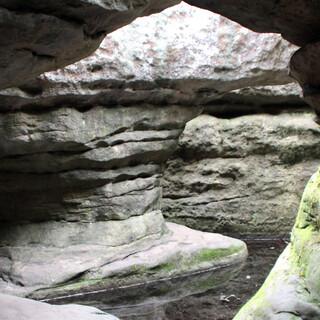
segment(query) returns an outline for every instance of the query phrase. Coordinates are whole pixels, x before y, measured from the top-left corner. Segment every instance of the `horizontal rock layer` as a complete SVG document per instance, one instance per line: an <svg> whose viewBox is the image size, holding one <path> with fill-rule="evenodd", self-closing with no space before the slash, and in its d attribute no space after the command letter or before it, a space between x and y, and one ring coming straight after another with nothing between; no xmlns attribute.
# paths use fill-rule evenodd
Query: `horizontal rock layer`
<svg viewBox="0 0 320 320"><path fill-rule="evenodd" d="M163 210L166 217L173 221L206 231L263 235L272 234L277 236L287 234L293 225L295 213L306 181L319 164L320 151L318 142L320 131L311 114L302 112L276 115L251 115L230 119L221 119L207 115L202 115L188 123L179 141L179 149L175 157L170 159L163 180Z"/></svg>
<svg viewBox="0 0 320 320"><path fill-rule="evenodd" d="M17 237L10 241L11 245L0 249L1 255L1 275L0 288L1 292L32 297L38 299L60 297L71 294L110 289L115 287L140 284L150 280L154 281L191 274L196 272L240 264L244 261L247 255L247 250L245 245L242 241L215 234L204 233L174 224L164 225L162 214L158 212L128 219L120 223L111 221L103 223L96 223L90 226L86 225L72 224L49 225L47 229L48 235L41 240L41 234L38 228L28 225L29 236ZM225 275L232 274L233 270L225 269ZM19 230L14 230L16 235ZM148 230L149 236L145 235Z"/></svg>
<svg viewBox="0 0 320 320"><path fill-rule="evenodd" d="M95 221L120 220L160 209L161 193L159 183L160 164L167 159L176 147L178 137L185 123L198 114L200 109L174 106L159 108L148 106L122 108L106 108L98 107L82 112L72 109L59 109L44 113L15 113L3 115L0 119L3 138L0 149L0 178L3 182L1 196L0 221L13 223L32 221L62 220L67 221Z"/></svg>
<svg viewBox="0 0 320 320"><path fill-rule="evenodd" d="M207 105L219 99L228 92L251 86L284 85L294 82L288 75L287 61L297 48L283 40L280 36L271 34L258 34L242 27L220 16L184 4L180 4L159 14L138 19L133 23L107 36L97 51L89 57L58 71L46 73L34 81L29 82L17 89L1 90L0 95L0 110L47 108L75 105L79 108L94 105L132 105L142 103L158 104ZM281 95L298 96L299 89L290 85L291 91ZM256 89L251 89L251 96L255 94ZM234 92L235 95L242 96L241 92Z"/></svg>
<svg viewBox="0 0 320 320"><path fill-rule="evenodd" d="M105 35L129 23L139 16L146 15L160 11L169 6L180 2L175 0L158 1L150 0L137 1L83 0L58 1L50 0L44 4L37 1L24 1L18 0L12 1L0 0L0 28L1 32L0 43L2 44L0 52L0 88L5 88L25 83L44 72L68 65L87 56L96 50Z"/></svg>
<svg viewBox="0 0 320 320"><path fill-rule="evenodd" d="M167 231L160 208L161 196L160 179L161 165L175 149L185 123L197 115L201 109L195 107L142 105L127 107L95 107L82 111L72 108L51 109L46 112L19 112L2 114L0 119L3 138L0 149L0 179L3 183L1 188L0 207L1 234L0 238L1 264L1 291L24 295L39 288L53 286L70 281L88 270L119 260L134 253L145 250L162 242L163 236Z"/></svg>

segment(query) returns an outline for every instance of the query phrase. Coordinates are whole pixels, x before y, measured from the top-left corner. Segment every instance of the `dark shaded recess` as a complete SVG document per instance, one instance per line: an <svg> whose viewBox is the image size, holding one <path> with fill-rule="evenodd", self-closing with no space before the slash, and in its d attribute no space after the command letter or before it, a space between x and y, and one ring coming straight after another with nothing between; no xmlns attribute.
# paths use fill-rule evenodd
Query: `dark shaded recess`
<svg viewBox="0 0 320 320"><path fill-rule="evenodd" d="M23 0L0 0L0 7L2 7L14 11L24 13L39 13L51 15L67 21L85 25L84 32L91 37L100 37L102 34L109 33L123 26L128 24L135 18L132 13L133 9L128 4L128 10L124 11L119 14L119 10L105 9L99 6L84 2L80 0L45 0L47 1L31 0L27 1ZM168 3L173 1L161 1L159 4L155 3L152 10L147 7L143 1L141 5L141 14L151 14L169 6ZM134 10L138 10L139 7L136 3Z"/></svg>
<svg viewBox="0 0 320 320"><path fill-rule="evenodd" d="M257 32L264 33L262 32L280 33L287 40L299 46L302 46L308 43L316 41L320 39L320 1L300 0L226 0L222 1L212 0L185 0L189 4L218 13L240 24Z"/></svg>
<svg viewBox="0 0 320 320"><path fill-rule="evenodd" d="M223 119L230 119L247 115L260 114L281 115L279 114L294 112L294 113L305 112L311 108L307 106L295 105L285 105L279 104L267 105L269 104L264 105L254 106L250 105L236 104L225 102L224 104L210 105L204 107L203 113L207 114Z"/></svg>

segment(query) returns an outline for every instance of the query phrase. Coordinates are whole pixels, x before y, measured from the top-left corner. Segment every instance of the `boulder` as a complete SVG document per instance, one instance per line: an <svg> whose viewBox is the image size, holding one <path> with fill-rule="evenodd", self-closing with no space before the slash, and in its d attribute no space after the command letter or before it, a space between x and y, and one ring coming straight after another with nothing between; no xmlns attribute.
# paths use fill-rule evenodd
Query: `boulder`
<svg viewBox="0 0 320 320"><path fill-rule="evenodd" d="M308 183L302 198L296 222L293 228L291 242L285 250L274 267L266 281L258 292L240 311L234 320L282 320L319 319L320 315L319 301L320 297L319 282L319 218L320 172L319 169L312 177Z"/></svg>
<svg viewBox="0 0 320 320"><path fill-rule="evenodd" d="M149 238L149 243L132 254L120 256L108 260L108 252L113 250L105 245L92 252L91 268L80 273L70 281L53 288L43 288L32 293L30 297L56 301L68 299L73 300L79 299L79 292L90 298L91 293L106 292L112 294L111 290L116 288L137 287L144 283L159 283L173 279L186 277L207 271L219 270L218 274L222 274L224 279L232 276L248 255L246 245L242 241L217 234L200 232L177 224L166 223L167 230L160 239L156 240ZM213 275L214 281L220 283L217 275ZM98 265L93 265L98 256L100 261ZM57 263L63 267L61 259L57 259ZM82 258L77 251L75 256ZM74 271L70 263L70 270ZM29 261L25 266L31 265ZM38 274L43 274L40 269ZM154 220L155 226L158 221ZM136 229L140 229L139 224Z"/></svg>
<svg viewBox="0 0 320 320"><path fill-rule="evenodd" d="M117 320L118 318L105 313L95 308L73 304L60 306L52 305L27 299L1 294L0 295L0 300L1 320L14 320L18 319L29 320L41 320L45 319L50 320L59 320L63 319L74 320Z"/></svg>

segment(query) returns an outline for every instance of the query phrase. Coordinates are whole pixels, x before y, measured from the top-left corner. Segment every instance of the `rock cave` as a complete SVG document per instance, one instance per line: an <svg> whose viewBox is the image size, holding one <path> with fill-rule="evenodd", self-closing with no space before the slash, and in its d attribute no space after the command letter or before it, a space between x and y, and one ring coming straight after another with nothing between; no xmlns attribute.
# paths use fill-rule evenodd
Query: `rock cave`
<svg viewBox="0 0 320 320"><path fill-rule="evenodd" d="M0 0L0 134L0 320L76 320L120 319L139 320L312 320L320 319L320 247L320 184L319 180L320 138L318 93L320 86L318 54L320 4L315 1L190 0L183 2L175 0L56 0L40 1Z"/></svg>

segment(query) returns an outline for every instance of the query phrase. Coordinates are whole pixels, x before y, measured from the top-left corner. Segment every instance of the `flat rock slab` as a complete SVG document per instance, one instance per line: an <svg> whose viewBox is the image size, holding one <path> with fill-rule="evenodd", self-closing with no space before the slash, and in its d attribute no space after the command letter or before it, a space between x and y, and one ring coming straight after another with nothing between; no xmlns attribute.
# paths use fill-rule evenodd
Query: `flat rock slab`
<svg viewBox="0 0 320 320"><path fill-rule="evenodd" d="M57 306L35 301L28 299L16 297L8 295L0 294L0 316L1 320L64 320L62 319L71 320L117 320L118 318L103 312L96 308L78 305L65 305Z"/></svg>
<svg viewBox="0 0 320 320"><path fill-rule="evenodd" d="M124 286L141 284L146 282L188 275L207 270L239 264L245 260L247 256L247 249L245 243L239 240L217 234L198 231L179 225L171 223L167 223L169 232L163 236L162 241L157 243L147 249L88 271L75 281L58 287L40 290L33 293L32 296L38 299L60 297L75 294L81 292L88 292Z"/></svg>
<svg viewBox="0 0 320 320"><path fill-rule="evenodd" d="M244 96L253 99L258 95L262 98L264 94L255 86L268 86L268 92L295 101L300 101L298 85L292 86L293 79L288 76L287 63L297 47L282 39L280 35L255 33L221 16L182 3L158 14L138 19L131 24L114 32L106 37L97 51L87 58L65 68L43 74L35 81L30 81L19 89L15 88L0 91L0 110L25 109L39 109L75 105L79 108L95 105L129 105L149 103L159 105L172 104L195 105L212 103L229 92L233 95L225 98L235 99ZM251 87L250 91L238 90L246 87ZM263 99L270 103L270 96ZM282 86L279 93L278 85ZM18 60L14 60L16 66ZM235 106L227 106L231 109Z"/></svg>

